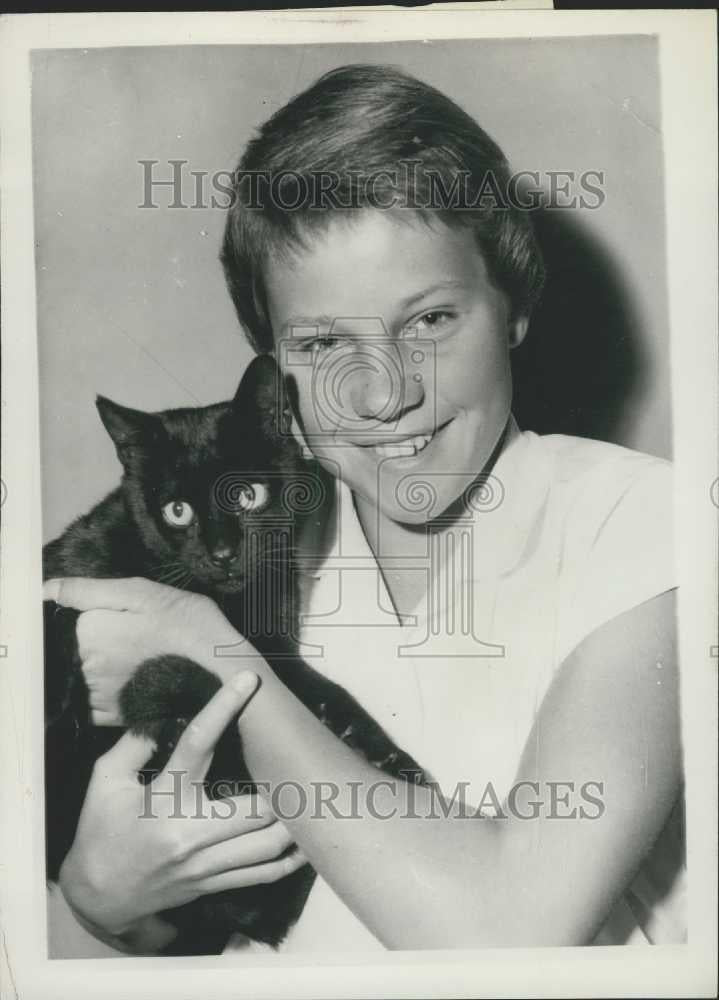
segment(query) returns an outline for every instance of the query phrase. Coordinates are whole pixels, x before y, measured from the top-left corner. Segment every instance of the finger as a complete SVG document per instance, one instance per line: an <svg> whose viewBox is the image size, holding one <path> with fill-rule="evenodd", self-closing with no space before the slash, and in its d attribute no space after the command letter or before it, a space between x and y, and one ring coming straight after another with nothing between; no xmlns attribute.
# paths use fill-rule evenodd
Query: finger
<svg viewBox="0 0 719 1000"><path fill-rule="evenodd" d="M197 849L208 847L266 828L278 822L276 816L260 796L253 794L244 794L205 802L201 815L197 815L197 804L195 799L193 806L193 843ZM171 787L165 774L156 777L153 787L157 787L162 794Z"/></svg>
<svg viewBox="0 0 719 1000"><path fill-rule="evenodd" d="M134 777L137 773L150 759L156 748L155 742L148 737L135 734L127 730L108 752L99 757L95 765L99 776L106 778L129 777Z"/></svg>
<svg viewBox="0 0 719 1000"><path fill-rule="evenodd" d="M237 869L206 877L195 884L201 894L225 890L275 882L291 874L307 863L307 859L301 851L296 851L286 857L270 862Z"/></svg>
<svg viewBox="0 0 719 1000"><path fill-rule="evenodd" d="M229 836L236 836L249 830L266 826L273 822L277 822L277 818L270 805L260 794L252 792L225 796L206 801L203 816L213 822L220 817L231 830ZM209 842L213 842L224 838L215 837Z"/></svg>
<svg viewBox="0 0 719 1000"><path fill-rule="evenodd" d="M102 579L83 577L52 578L43 585L43 600L51 600L60 605L83 611L102 609L118 611L142 611L146 605L152 584L142 578Z"/></svg>
<svg viewBox="0 0 719 1000"><path fill-rule="evenodd" d="M81 669L87 683L90 687L93 676L102 676L104 663L102 659L85 650L85 655L83 655L83 650L78 643L78 650L81 660Z"/></svg>
<svg viewBox="0 0 719 1000"><path fill-rule="evenodd" d="M182 734L165 770L181 771L191 778L202 779L206 774L216 742L232 719L239 713L254 692L259 682L258 676L250 671L242 671L220 688L212 698L188 725Z"/></svg>
<svg viewBox="0 0 719 1000"><path fill-rule="evenodd" d="M230 870L279 859L294 842L291 834L283 824L277 822L264 829L248 832L240 836L233 837L195 852L185 867L183 874L193 878L204 878Z"/></svg>

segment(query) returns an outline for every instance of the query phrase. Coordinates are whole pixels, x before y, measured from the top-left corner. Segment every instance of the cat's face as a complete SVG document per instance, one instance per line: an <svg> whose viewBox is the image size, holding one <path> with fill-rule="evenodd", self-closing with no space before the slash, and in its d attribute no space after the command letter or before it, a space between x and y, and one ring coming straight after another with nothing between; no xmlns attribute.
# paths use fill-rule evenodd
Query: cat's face
<svg viewBox="0 0 719 1000"><path fill-rule="evenodd" d="M292 538L292 526L297 526L298 513L293 501L298 485L312 480L312 474L289 431L288 414L278 406L278 369L270 357L256 358L246 371L234 400L202 408L172 410L151 414L122 407L100 397L97 403L102 420L114 441L125 471L123 486L129 508L145 544L155 561L150 571L155 579L173 586L221 594L239 593L264 565L269 573L280 573Z"/></svg>

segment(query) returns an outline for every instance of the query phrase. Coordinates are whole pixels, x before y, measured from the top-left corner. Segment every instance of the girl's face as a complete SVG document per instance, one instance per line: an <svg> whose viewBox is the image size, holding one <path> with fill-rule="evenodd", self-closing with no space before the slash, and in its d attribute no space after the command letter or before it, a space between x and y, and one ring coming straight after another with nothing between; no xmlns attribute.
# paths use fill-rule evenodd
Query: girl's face
<svg viewBox="0 0 719 1000"><path fill-rule="evenodd" d="M470 230L452 229L437 221L431 227L407 211L405 219L386 212L366 210L354 218L334 220L325 232L313 237L309 248L287 261L276 260L266 268L266 291L278 362L286 376L295 383L302 435L316 457L333 475L339 475L356 495L398 523L421 524L444 512L484 469L505 427L512 403L509 348L520 342L526 330L526 319L510 324L507 297L492 284Z"/></svg>

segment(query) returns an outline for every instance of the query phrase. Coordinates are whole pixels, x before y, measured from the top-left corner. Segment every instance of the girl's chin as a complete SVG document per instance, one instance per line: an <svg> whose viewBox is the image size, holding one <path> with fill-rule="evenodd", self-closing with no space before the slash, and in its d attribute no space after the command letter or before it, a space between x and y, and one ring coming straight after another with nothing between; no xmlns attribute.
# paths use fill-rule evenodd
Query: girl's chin
<svg viewBox="0 0 719 1000"><path fill-rule="evenodd" d="M438 495L431 487L429 483L419 480L407 489L401 503L398 497L386 500L379 498L377 505L384 516L397 523L409 526L416 526L427 525L439 518L454 505L462 494L456 497L452 494L445 497Z"/></svg>

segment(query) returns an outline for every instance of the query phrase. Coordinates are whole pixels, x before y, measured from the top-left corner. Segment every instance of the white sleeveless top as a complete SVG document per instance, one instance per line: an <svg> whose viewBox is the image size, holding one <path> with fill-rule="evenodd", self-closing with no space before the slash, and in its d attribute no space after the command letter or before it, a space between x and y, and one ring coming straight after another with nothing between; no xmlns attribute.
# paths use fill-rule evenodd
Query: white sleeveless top
<svg viewBox="0 0 719 1000"><path fill-rule="evenodd" d="M343 483L336 483L337 530L333 545L316 577L302 634L305 644L324 649L321 657L304 650L310 664L350 691L397 743L426 767L447 794L471 777L465 801L477 803L490 782L500 803L511 787L532 724L556 669L583 638L612 618L676 586L672 544L672 479L670 463L613 445L580 438L520 432L512 420L506 443L483 490L474 496L473 515L416 566L418 573L432 571L426 598L409 623L399 621L356 514L351 493ZM594 943L607 944L677 943L686 940L682 813L679 805L632 885L617 904ZM319 876L302 914L279 950L283 953L338 953L382 950L382 946ZM271 949L235 936L227 949L257 954ZM445 595L437 612L438 587Z"/></svg>

